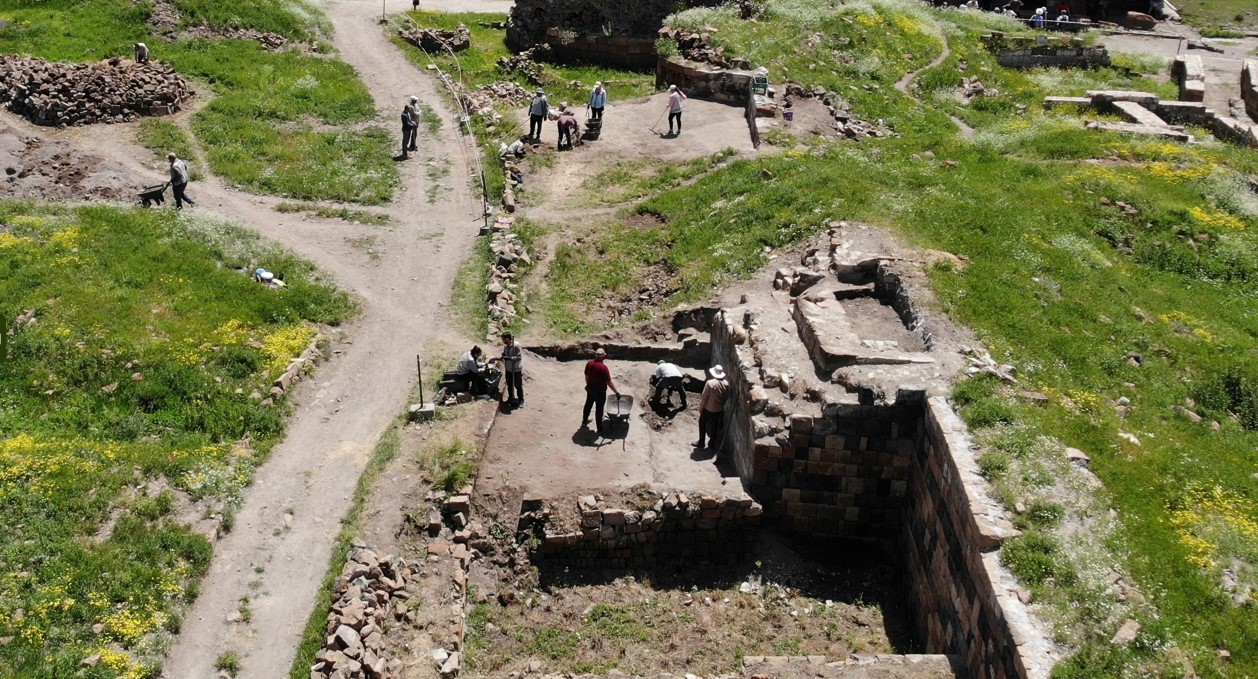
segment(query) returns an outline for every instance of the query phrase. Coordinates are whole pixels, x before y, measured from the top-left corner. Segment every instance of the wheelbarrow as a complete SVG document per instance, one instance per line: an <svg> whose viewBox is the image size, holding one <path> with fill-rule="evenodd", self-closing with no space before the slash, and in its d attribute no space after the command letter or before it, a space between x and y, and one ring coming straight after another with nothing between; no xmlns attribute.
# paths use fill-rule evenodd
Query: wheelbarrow
<svg viewBox="0 0 1258 679"><path fill-rule="evenodd" d="M587 119L585 122L585 130L582 136L583 139L591 141L599 139L603 120L600 118L595 119Z"/></svg>
<svg viewBox="0 0 1258 679"><path fill-rule="evenodd" d="M615 430L623 430L626 439L629 426L629 420L634 400L633 396L625 394L609 396L606 401L606 414L608 422L608 430L610 434Z"/></svg>
<svg viewBox="0 0 1258 679"><path fill-rule="evenodd" d="M163 184L151 186L141 189L138 195L139 200L143 207L149 208L152 203L160 205L164 203L164 193L166 189L170 184L168 182Z"/></svg>

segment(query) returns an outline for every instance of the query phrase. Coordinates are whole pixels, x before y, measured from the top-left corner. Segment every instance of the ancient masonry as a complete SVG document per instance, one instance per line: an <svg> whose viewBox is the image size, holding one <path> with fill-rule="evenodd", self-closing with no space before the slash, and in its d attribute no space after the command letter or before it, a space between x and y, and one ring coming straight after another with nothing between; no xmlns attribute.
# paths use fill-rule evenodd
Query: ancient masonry
<svg viewBox="0 0 1258 679"><path fill-rule="evenodd" d="M7 104L9 109L38 125L57 126L129 122L141 116L167 115L179 110L183 102L194 94L188 83L171 69L156 63L137 64L129 60L116 58L93 64L51 63L40 59L0 54L0 103Z"/></svg>
<svg viewBox="0 0 1258 679"><path fill-rule="evenodd" d="M1080 38L1065 38L1042 35L1034 37L1009 37L998 31L982 37L983 44L997 55L997 62L1002 66L1009 68L1057 67L1072 68L1106 67L1111 65L1111 58L1103 45L1086 46Z"/></svg>
<svg viewBox="0 0 1258 679"><path fill-rule="evenodd" d="M579 523L567 529L557 528L551 524L553 507L541 499L525 500L518 527L522 543L537 537L537 546L532 555L532 561L586 568L624 568L662 562L690 562L697 559L746 557L755 545L763 508L748 497L724 498L664 492L653 502L640 508L605 507L594 495L579 497Z"/></svg>
<svg viewBox="0 0 1258 679"><path fill-rule="evenodd" d="M1129 122L1089 122L1087 127L1136 134L1158 136L1180 141L1192 141L1192 135L1184 131L1183 124L1198 125L1209 129L1216 137L1245 146L1258 147L1258 127L1253 122L1219 114L1198 101L1163 101L1153 93L1130 91L1089 91L1085 97L1046 97L1044 107L1069 106L1092 108L1126 117Z"/></svg>
<svg viewBox="0 0 1258 679"><path fill-rule="evenodd" d="M942 396L930 396L912 381L919 368L931 364L934 338L897 272L881 259L849 250L837 230L832 232L826 269L839 281L815 269L827 259L820 251L806 253L803 266L778 271L774 286L789 295L790 314L817 375L850 382L857 373L872 381L905 385L880 398L873 388L861 387L855 394L829 388L803 368L793 375L779 371L789 352L775 323L762 325L763 308L726 308L719 312L712 331L713 360L728 367L730 384L725 443L744 485L765 510L765 522L810 537L828 536L881 542L903 555L917 635L930 652L961 656L970 676L983 678L1046 677L1052 664L1051 646L1016 595L1016 582L999 564L1001 542L1017 534L980 473L967 430ZM842 301L866 296L882 299L921 338L920 351L891 342L863 340L855 320L845 315Z"/></svg>
<svg viewBox="0 0 1258 679"><path fill-rule="evenodd" d="M642 0L634 3L615 0L518 0L512 8L507 29L507 43L517 53L535 45L549 44L556 57L581 59L628 67L650 67L656 62L655 39L665 17L679 9L677 0ZM689 2L690 6L719 4L714 2Z"/></svg>

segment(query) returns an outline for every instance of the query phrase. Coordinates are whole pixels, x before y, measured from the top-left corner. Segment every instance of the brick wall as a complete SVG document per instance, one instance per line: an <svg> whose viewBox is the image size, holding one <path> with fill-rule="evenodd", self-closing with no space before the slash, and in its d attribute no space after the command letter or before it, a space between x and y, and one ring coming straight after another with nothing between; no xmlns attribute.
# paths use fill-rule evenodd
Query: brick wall
<svg viewBox="0 0 1258 679"><path fill-rule="evenodd" d="M672 492L647 509L582 507L580 529L564 532L551 527L545 501L535 501L522 512L519 531L539 539L530 557L534 562L584 568L622 568L674 561L690 562L695 559L734 560L746 557L755 546L763 510L761 505L748 498L720 498Z"/></svg>

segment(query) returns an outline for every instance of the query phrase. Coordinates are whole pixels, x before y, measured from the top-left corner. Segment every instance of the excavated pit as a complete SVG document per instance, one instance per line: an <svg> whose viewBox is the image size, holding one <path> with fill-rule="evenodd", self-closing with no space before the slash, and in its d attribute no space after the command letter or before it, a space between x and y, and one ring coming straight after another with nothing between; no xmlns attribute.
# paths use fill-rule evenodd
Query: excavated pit
<svg viewBox="0 0 1258 679"><path fill-rule="evenodd" d="M604 338L614 379L639 405L627 428L603 437L580 427L582 358L600 342L543 347L527 368L526 392L543 393L545 402L496 419L476 489L479 505L495 506L501 524L514 523L514 558L472 562L473 604L466 647L467 674L486 676L526 673L737 676L884 677L1041 677L1051 668L1051 647L1014 593L1017 584L998 562L1001 542L1016 533L980 475L966 428L940 394L963 365L957 337L918 303L930 293L890 257L860 252L859 242L835 228L828 246L805 249L799 267L768 270L718 309L681 311L669 332L655 332L648 347L620 335ZM697 432L696 393L685 410L647 412L647 379L659 357L681 364L697 387L707 366L720 362L729 374L730 391L719 449L704 452L687 445Z"/></svg>

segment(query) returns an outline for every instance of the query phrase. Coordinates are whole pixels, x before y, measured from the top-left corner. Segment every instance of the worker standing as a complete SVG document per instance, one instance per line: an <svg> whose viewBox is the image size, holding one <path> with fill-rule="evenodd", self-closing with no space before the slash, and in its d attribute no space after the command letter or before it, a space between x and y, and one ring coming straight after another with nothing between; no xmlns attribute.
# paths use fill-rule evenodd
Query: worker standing
<svg viewBox="0 0 1258 679"><path fill-rule="evenodd" d="M729 387L723 367L719 364L712 366L709 370L710 378L705 384L701 397L699 424L699 438L695 445L699 449L706 449L705 438L710 440L714 447L719 447L718 436L722 426L724 405L727 399Z"/></svg>
<svg viewBox="0 0 1258 679"><path fill-rule="evenodd" d="M542 123L546 120L549 112L549 103L542 88L538 88L529 106L530 130L529 136L536 142L541 142Z"/></svg>
<svg viewBox="0 0 1258 679"><path fill-rule="evenodd" d="M418 116L418 96L411 96L409 103L405 105L401 115L402 131L402 149L401 158L406 159L411 151L418 151L417 144Z"/></svg>
<svg viewBox="0 0 1258 679"><path fill-rule="evenodd" d="M681 132L681 118L684 107L684 103L688 97L674 84L669 86L669 95L667 108L670 136L679 136ZM674 132L674 120L676 123L676 132Z"/></svg>
<svg viewBox="0 0 1258 679"><path fill-rule="evenodd" d="M591 407L595 408L595 427L599 434L603 434L604 430L603 423L604 407L608 388L619 397L619 392L612 379L609 368L605 365L606 351L602 348L598 348L593 359L587 362L584 372L587 396L583 408L583 415L582 428L586 427L589 422Z"/></svg>
<svg viewBox="0 0 1258 679"><path fill-rule="evenodd" d="M169 152L167 157L170 164L170 180L177 209L181 210L185 202L191 206L195 206L195 202L184 193L191 178L186 163L173 152Z"/></svg>
<svg viewBox="0 0 1258 679"><path fill-rule="evenodd" d="M607 102L607 93L600 80L595 85L590 95L587 105L590 110L592 119L601 120L603 116L603 112Z"/></svg>

